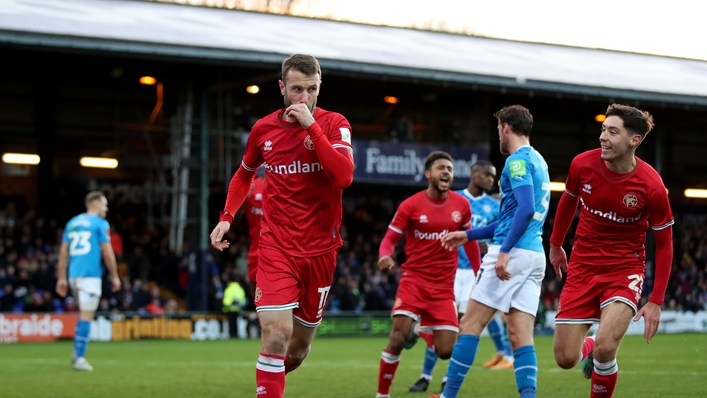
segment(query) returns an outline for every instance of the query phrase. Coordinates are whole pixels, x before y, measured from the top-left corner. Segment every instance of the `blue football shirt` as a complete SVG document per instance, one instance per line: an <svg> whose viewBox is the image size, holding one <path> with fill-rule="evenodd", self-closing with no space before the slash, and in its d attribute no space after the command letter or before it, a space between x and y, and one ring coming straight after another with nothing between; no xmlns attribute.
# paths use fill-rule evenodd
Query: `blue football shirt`
<svg viewBox="0 0 707 398"><path fill-rule="evenodd" d="M101 243L110 242L109 225L105 219L97 215L83 213L71 219L66 225L63 236L62 241L67 243L69 247L69 259L68 274L69 278L84 277L101 277L103 272L101 250Z"/></svg>
<svg viewBox="0 0 707 398"><path fill-rule="evenodd" d="M496 221L499 215L500 209L500 202L494 198L485 193L476 198L472 196L468 189L457 191L457 192L466 198L470 203L472 211L472 228L474 229L483 227ZM458 260L458 268L466 269L470 269L471 265L467 255L462 247L459 247ZM485 241L489 240L481 240Z"/></svg>
<svg viewBox="0 0 707 398"><path fill-rule="evenodd" d="M535 212L526 230L514 247L540 252L544 252L542 244L542 233L543 225L548 213L550 201L550 182L547 165L541 154L530 146L523 146L507 158L502 172L500 182L501 206L499 219L492 242L496 245L501 245L508 234L512 223L514 214L518 204L512 190L525 184L533 186Z"/></svg>

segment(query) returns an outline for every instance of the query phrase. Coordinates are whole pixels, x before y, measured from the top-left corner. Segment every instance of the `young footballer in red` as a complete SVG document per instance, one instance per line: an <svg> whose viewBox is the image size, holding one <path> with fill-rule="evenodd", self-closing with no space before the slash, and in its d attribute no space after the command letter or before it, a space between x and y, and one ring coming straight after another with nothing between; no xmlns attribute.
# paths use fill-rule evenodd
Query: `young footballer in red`
<svg viewBox="0 0 707 398"><path fill-rule="evenodd" d="M653 127L652 115L630 106L614 104L608 108L600 137L601 148L585 152L575 157L571 164L564 194L559 202L550 243L550 259L560 279L563 270L567 272L567 280L561 294L559 311L556 317L554 348L556 361L561 368L569 369L585 359L585 377L591 377L591 397L612 397L618 377L616 355L621 341L632 319L637 322L643 316L645 323L644 337L649 344L657 330L673 257L672 236L673 218L665 187L659 174L649 165L634 155L636 149ZM649 302L638 310L645 273L645 248L646 230L651 226L656 242L656 264L654 287ZM579 203L580 214L569 265L562 244ZM600 322L596 336L585 337L593 322Z"/></svg>
<svg viewBox="0 0 707 398"><path fill-rule="evenodd" d="M286 107L261 119L254 125L248 140L241 165L231 181L225 208L211 236L211 244L221 251L230 244L222 239L230 227L234 214L247 196L256 170L263 164L267 177L262 203L263 214L258 254L257 286L255 300L262 331L262 351L256 366L257 397L283 397L286 373L297 368L306 356L326 305L335 267L336 253L342 242L339 232L342 215L342 190L350 185L353 179L353 163L350 124L342 115L315 107L321 81L321 70L317 60L310 55L294 54L282 64L282 79L279 83Z"/></svg>
<svg viewBox="0 0 707 398"><path fill-rule="evenodd" d="M443 359L449 359L458 333L458 322L454 291L454 279L457 267L458 250L448 251L441 246L440 239L450 232L471 228L471 210L467 199L449 189L453 180L453 159L446 152L436 151L428 156L425 163L425 175L429 181L427 190L417 193L401 203L380 246L378 264L381 269L389 269L395 265L391 256L401 235L406 234L406 262L401 265L403 272L392 311L393 325L388 344L381 354L377 398L388 398L391 384L400 360L400 355L412 330L414 322L419 322L421 330L432 331L436 354ZM480 253L478 243L472 240L464 247L473 266L478 267L480 263Z"/></svg>

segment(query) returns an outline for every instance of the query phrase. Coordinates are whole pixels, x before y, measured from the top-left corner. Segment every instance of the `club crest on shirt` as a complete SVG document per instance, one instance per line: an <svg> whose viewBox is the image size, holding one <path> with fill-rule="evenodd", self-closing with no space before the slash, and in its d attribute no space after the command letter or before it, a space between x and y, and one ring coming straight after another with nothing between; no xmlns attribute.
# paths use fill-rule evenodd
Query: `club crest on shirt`
<svg viewBox="0 0 707 398"><path fill-rule="evenodd" d="M395 302L394 303L393 309L400 307L402 304L402 299L400 298L396 298Z"/></svg>
<svg viewBox="0 0 707 398"><path fill-rule="evenodd" d="M311 139L309 134L305 138L303 143L305 148L309 150L314 150L314 144Z"/></svg>
<svg viewBox="0 0 707 398"><path fill-rule="evenodd" d="M636 195L632 193L628 193L630 194L626 194L623 198L623 204L628 208L635 208L638 204L638 199Z"/></svg>
<svg viewBox="0 0 707 398"><path fill-rule="evenodd" d="M452 219L454 222L458 222L461 220L462 216L460 212L458 211L454 211L452 214Z"/></svg>
<svg viewBox="0 0 707 398"><path fill-rule="evenodd" d="M262 296L262 289L258 286L256 289L255 293L255 297L254 300L256 303L259 302Z"/></svg>

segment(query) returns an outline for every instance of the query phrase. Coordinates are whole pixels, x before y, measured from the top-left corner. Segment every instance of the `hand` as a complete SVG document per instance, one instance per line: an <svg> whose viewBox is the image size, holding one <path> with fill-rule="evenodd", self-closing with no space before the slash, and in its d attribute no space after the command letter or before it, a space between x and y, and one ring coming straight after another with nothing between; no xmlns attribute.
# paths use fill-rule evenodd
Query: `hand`
<svg viewBox="0 0 707 398"><path fill-rule="evenodd" d="M551 264L552 264L559 279L562 279L563 275L563 270L567 273L567 258L566 254L564 250L561 246L556 246L550 243L550 253L549 255Z"/></svg>
<svg viewBox="0 0 707 398"><path fill-rule="evenodd" d="M395 264L393 259L389 256L382 256L378 261L378 265L381 270L388 270L392 268Z"/></svg>
<svg viewBox="0 0 707 398"><path fill-rule="evenodd" d="M59 278L57 282L55 291L62 297L65 297L68 291L68 283L66 278Z"/></svg>
<svg viewBox="0 0 707 398"><path fill-rule="evenodd" d="M299 104L293 104L288 107L285 111L285 115L289 117L294 117L300 124L305 130L315 122L314 118L309 109L307 104L301 103Z"/></svg>
<svg viewBox="0 0 707 398"><path fill-rule="evenodd" d="M648 344L657 332L660 323L661 307L655 303L649 302L639 310L634 319L634 322L637 322L642 317L644 317L644 336Z"/></svg>
<svg viewBox="0 0 707 398"><path fill-rule="evenodd" d="M226 221L219 222L210 235L211 245L218 250L222 251L230 246L229 242L225 240L222 241L223 236L230 230L230 223Z"/></svg>
<svg viewBox="0 0 707 398"><path fill-rule="evenodd" d="M454 250L456 248L465 244L469 241L467 235L465 231L455 231L449 233L443 237L442 236L441 242L442 246L446 249L450 251Z"/></svg>
<svg viewBox="0 0 707 398"><path fill-rule="evenodd" d="M495 264L495 271L498 278L503 281L510 279L512 275L508 272L507 267L509 260L509 254L507 253L499 252L497 260Z"/></svg>
<svg viewBox="0 0 707 398"><path fill-rule="evenodd" d="M119 291L121 286L121 282L119 277L118 275L114 275L111 277L112 291L113 292L117 292Z"/></svg>
<svg viewBox="0 0 707 398"><path fill-rule="evenodd" d="M488 244L485 242L478 241L479 248L481 253L484 254L488 252Z"/></svg>

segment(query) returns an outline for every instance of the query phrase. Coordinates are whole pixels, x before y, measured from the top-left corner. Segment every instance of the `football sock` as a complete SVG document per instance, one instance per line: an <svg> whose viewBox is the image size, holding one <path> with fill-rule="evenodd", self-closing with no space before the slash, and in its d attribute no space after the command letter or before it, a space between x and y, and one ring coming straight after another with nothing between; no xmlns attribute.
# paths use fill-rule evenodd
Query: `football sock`
<svg viewBox="0 0 707 398"><path fill-rule="evenodd" d="M399 364L400 359L400 355L395 355L383 350L381 357L378 384L378 389L377 393L383 395L388 395L394 376Z"/></svg>
<svg viewBox="0 0 707 398"><path fill-rule="evenodd" d="M284 363L285 357L274 355L261 353L256 364L256 378L257 388L256 392L258 397L279 398L283 397L285 386L285 370Z"/></svg>
<svg viewBox="0 0 707 398"><path fill-rule="evenodd" d="M422 372L421 377L430 380L432 377L433 370L438 359L438 357L435 352L429 345L426 349Z"/></svg>
<svg viewBox="0 0 707 398"><path fill-rule="evenodd" d="M594 370L592 374L591 385L591 391L590 398L603 398L612 397L618 378L618 366L615 358L609 362L603 363L594 359Z"/></svg>
<svg viewBox="0 0 707 398"><path fill-rule="evenodd" d="M496 348L497 353L501 355L505 355L505 348L503 342L502 334L501 323L496 317L493 317L487 327L489 333Z"/></svg>
<svg viewBox="0 0 707 398"><path fill-rule="evenodd" d="M454 346L447 373L447 381L442 396L446 398L456 398L460 388L466 376L474 361L479 343L479 337L467 334L462 334Z"/></svg>
<svg viewBox="0 0 707 398"><path fill-rule="evenodd" d="M75 355L77 358L84 357L86 352L89 340L90 328L90 322L83 320L79 320L77 324L75 329L74 348Z"/></svg>
<svg viewBox="0 0 707 398"><path fill-rule="evenodd" d="M285 370L285 374L287 374L293 371L299 367L303 362L309 354L311 351L311 346L310 344L304 358L299 363L295 363L288 361L290 360L286 357L285 356L284 364Z"/></svg>
<svg viewBox="0 0 707 398"><path fill-rule="evenodd" d="M580 363L592 353L594 349L596 336L592 336L590 337L586 337L584 340L579 359L578 360L575 364L575 365Z"/></svg>
<svg viewBox="0 0 707 398"><path fill-rule="evenodd" d="M537 374L538 373L536 352L534 346L529 345L520 348L514 351L514 362L515 376L518 389L521 398L536 398Z"/></svg>

